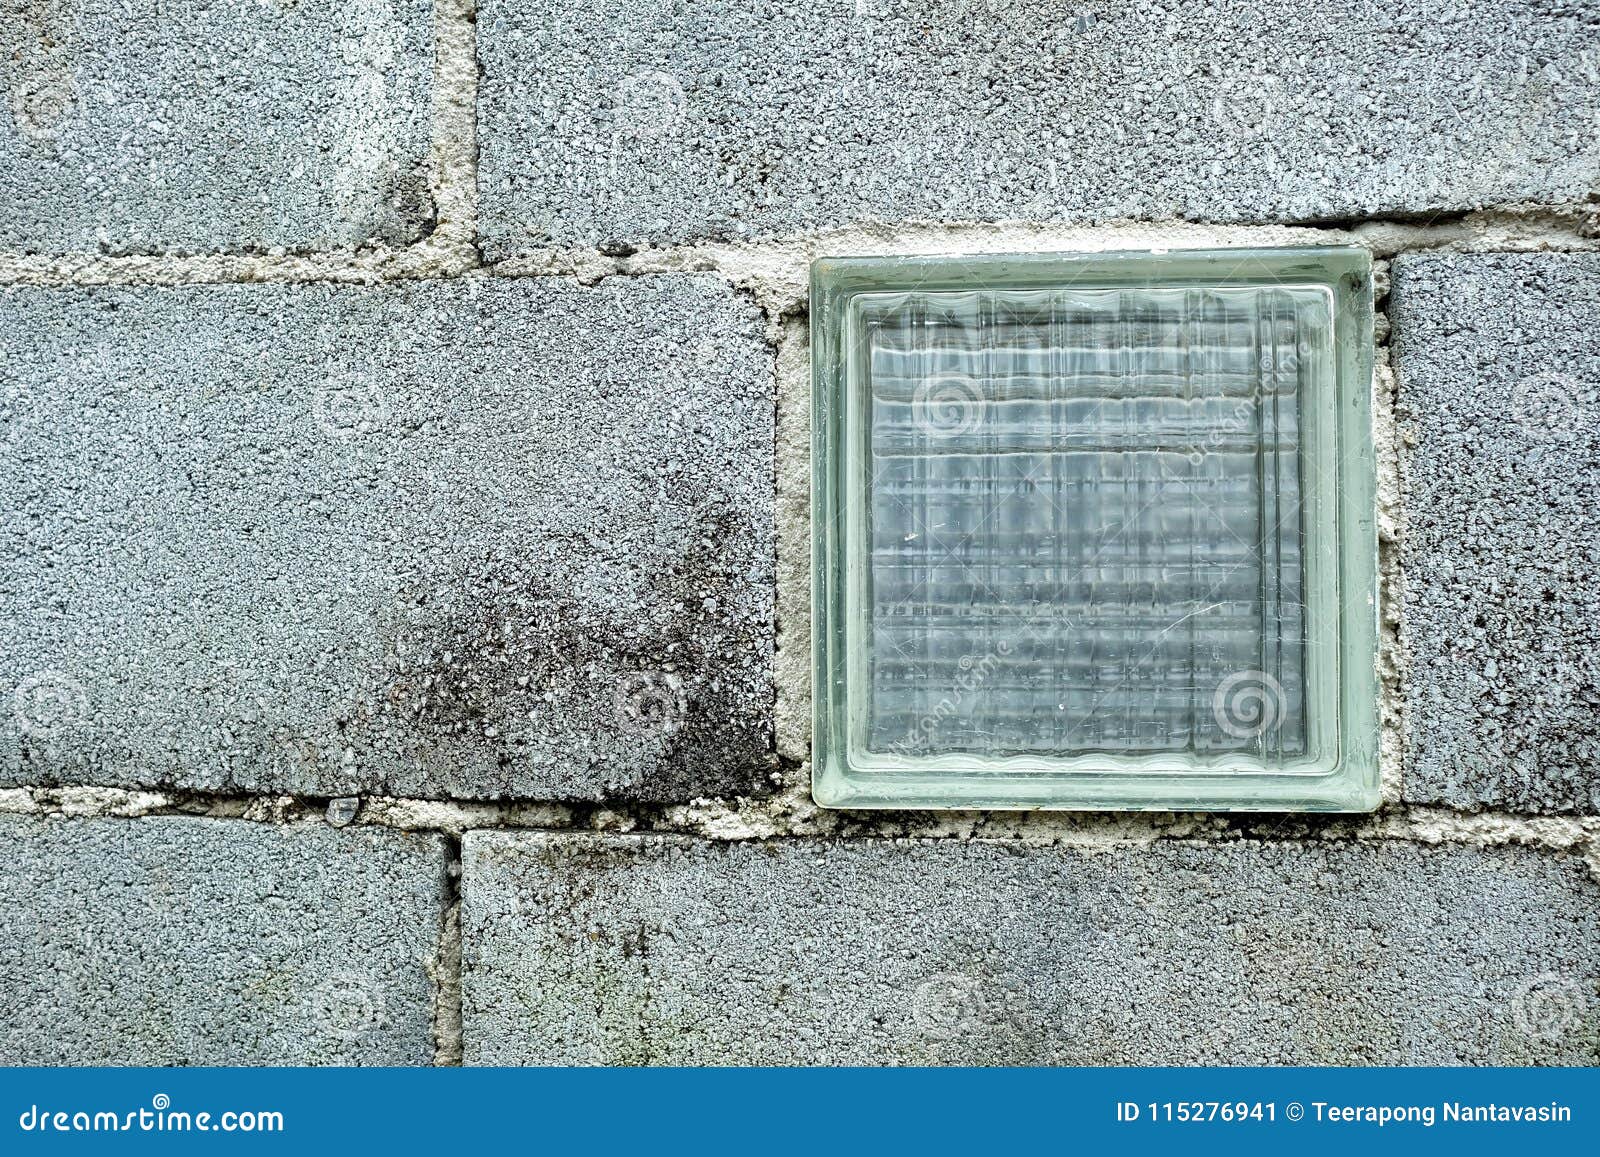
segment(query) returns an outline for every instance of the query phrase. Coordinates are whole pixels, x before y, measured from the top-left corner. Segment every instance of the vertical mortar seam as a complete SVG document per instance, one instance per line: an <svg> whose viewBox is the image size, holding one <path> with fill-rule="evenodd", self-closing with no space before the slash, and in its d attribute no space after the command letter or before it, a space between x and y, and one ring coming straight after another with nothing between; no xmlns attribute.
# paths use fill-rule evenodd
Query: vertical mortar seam
<svg viewBox="0 0 1600 1157"><path fill-rule="evenodd" d="M477 124L478 74L476 32L476 0L433 0L434 52L430 163L432 167L438 228L423 246L452 251L470 268L482 265L477 232Z"/></svg>
<svg viewBox="0 0 1600 1157"><path fill-rule="evenodd" d="M1400 551L1404 528L1403 487L1397 401L1397 374L1391 347L1392 325L1388 307L1392 267L1389 259L1374 261L1374 348L1373 352L1374 444L1378 481L1375 516L1378 542L1378 649L1375 658L1380 685L1379 706L1379 734L1383 808L1401 805L1404 800L1405 737L1403 682L1406 659L1400 628L1403 576L1400 571Z"/></svg>
<svg viewBox="0 0 1600 1157"><path fill-rule="evenodd" d="M435 950L427 968L434 987L430 1024L434 1048L433 1065L443 1067L461 1066L463 1053L461 989L461 965L464 946L461 933L462 838L455 835L444 835L445 857L441 902Z"/></svg>

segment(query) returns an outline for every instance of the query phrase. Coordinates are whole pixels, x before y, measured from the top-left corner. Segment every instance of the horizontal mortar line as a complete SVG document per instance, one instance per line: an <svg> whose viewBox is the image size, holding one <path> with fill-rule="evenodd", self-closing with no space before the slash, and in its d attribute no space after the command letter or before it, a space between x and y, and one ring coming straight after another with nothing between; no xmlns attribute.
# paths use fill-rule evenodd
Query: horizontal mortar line
<svg viewBox="0 0 1600 1157"><path fill-rule="evenodd" d="M455 279L485 269L476 250L469 241L416 246L396 251L345 250L277 255L222 253L181 256L147 255L40 255L0 253L0 286L35 286L48 288L157 287L204 284L364 284Z"/></svg>
<svg viewBox="0 0 1600 1157"><path fill-rule="evenodd" d="M362 811L350 826L459 836L468 831L497 830L586 835L680 835L720 843L749 842L753 839L838 840L921 838L942 841L1105 843L1187 842L1223 844L1241 841L1323 843L1352 840L1482 844L1522 843L1568 851L1600 841L1600 815L1548 814L1462 810L1434 804L1391 804L1376 813L1132 812L1104 811L902 811L883 813L825 812L843 831L768 818L779 830L769 837L731 837L707 832L709 825L671 815L689 805L702 810L722 804L738 815L737 801L707 799L688 804L597 803L538 800L494 801L377 796L247 795L85 785L0 788L0 813L56 820L87 819L202 818L283 825L318 825L333 799L360 798ZM919 824L934 828L956 822L1007 828L1010 833L955 836L907 831ZM782 806L782 797L769 801L751 800L744 811L758 819L764 802ZM1197 820L1225 826L1196 835L1188 826ZM1273 835L1271 827L1290 829Z"/></svg>
<svg viewBox="0 0 1600 1157"><path fill-rule="evenodd" d="M1534 217L1503 208L1447 214L1432 222L1377 217L1348 223L1292 222L1221 224L1171 220L1110 222L1097 225L1036 221L874 224L836 227L821 232L749 241L696 240L660 247L645 246L620 257L594 248L534 247L523 255L484 261L478 236L429 242L394 251L336 250L287 254L104 255L0 253L0 286L72 287L207 284L379 283L451 279L473 275L509 278L571 277L588 284L605 278L710 273L736 283L752 279L802 277L813 255L835 244L854 246L853 252L915 253L918 244L1014 236L1016 252L1035 242L1046 253L1053 241L1125 238L1129 249L1202 247L1246 241L1252 235L1296 231L1371 249L1377 260L1456 246L1471 252L1586 252L1600 248L1600 238L1586 237L1562 215L1582 218L1582 207L1544 207ZM1172 231L1172 246L1149 234ZM1477 219L1483 233L1474 238L1472 220ZM870 230L870 237L854 240L858 230Z"/></svg>
<svg viewBox="0 0 1600 1157"><path fill-rule="evenodd" d="M1519 251L1582 252L1600 248L1600 237L1585 236L1579 229L1589 210L1582 205L1529 208L1510 206L1439 215L1432 222L1376 217L1350 222L1306 222L1216 223L1179 220L1127 220L1090 224L1061 221L1017 220L937 222L861 223L751 241L706 239L659 247L645 245L622 256L577 247L545 246L488 262L491 271L510 276L558 275L587 267L613 266L620 275L724 270L768 275L800 254L821 251L834 244L859 246L850 253L916 253L917 243L1006 238L1019 244L1098 239L1125 240L1130 250L1196 248L1294 232L1318 240L1369 248L1380 263L1400 253L1430 250L1473 240L1475 229L1483 243L1473 251ZM930 253L959 253L960 249L940 249ZM748 270L738 258L750 258Z"/></svg>

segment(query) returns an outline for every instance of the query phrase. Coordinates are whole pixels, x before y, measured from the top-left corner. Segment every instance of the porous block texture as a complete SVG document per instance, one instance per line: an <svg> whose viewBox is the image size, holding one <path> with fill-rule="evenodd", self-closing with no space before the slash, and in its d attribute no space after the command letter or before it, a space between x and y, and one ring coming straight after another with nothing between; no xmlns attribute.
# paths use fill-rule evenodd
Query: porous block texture
<svg viewBox="0 0 1600 1157"><path fill-rule="evenodd" d="M315 249L366 243L410 244L430 232L435 216L429 169L433 42L431 0L193 0L0 0L0 248L30 253L95 252L141 254Z"/></svg>
<svg viewBox="0 0 1600 1157"><path fill-rule="evenodd" d="M1600 811L1600 404L1600 254L1405 256L1395 263L1391 311L1405 445L1403 538L1406 750L1405 797L1412 801L1537 813Z"/></svg>
<svg viewBox="0 0 1600 1157"><path fill-rule="evenodd" d="M447 852L440 836L190 818L51 820L0 816L7 865L0 877L0 1039L6 1064L139 1065L428 1064L433 1055L431 960L437 951L446 891Z"/></svg>
<svg viewBox="0 0 1600 1157"><path fill-rule="evenodd" d="M862 840L720 844L676 838L471 832L466 836L463 886L465 1059L476 1064L1147 1064L1594 1063L1600 1055L1600 890L1580 859L1527 850L1389 843L1247 843L1082 849L985 843Z"/></svg>
<svg viewBox="0 0 1600 1157"><path fill-rule="evenodd" d="M244 285L0 292L0 363L7 376L0 482L0 670L9 709L0 720L0 782L172 786L230 792L663 801L762 789L771 775L773 604L773 366L757 309L718 280L697 276L615 279L589 289L558 279L435 282L366 287Z"/></svg>
<svg viewBox="0 0 1600 1157"><path fill-rule="evenodd" d="M934 220L1177 218L1226 222L1281 222L1468 209L1491 203L1582 201L1600 170L1592 15L1531 0L1468 0L1451 6L1343 1L1083 6L1028 0L799 0L684 5L666 0L484 0L478 5L480 226L491 258L546 244L634 244L779 235L853 223Z"/></svg>

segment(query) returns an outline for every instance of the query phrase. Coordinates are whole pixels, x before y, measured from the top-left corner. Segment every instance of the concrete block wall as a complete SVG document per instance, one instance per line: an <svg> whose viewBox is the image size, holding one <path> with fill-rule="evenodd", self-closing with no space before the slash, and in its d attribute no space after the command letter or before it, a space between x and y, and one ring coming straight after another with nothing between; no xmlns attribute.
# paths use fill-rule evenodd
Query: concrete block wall
<svg viewBox="0 0 1600 1157"><path fill-rule="evenodd" d="M0 894L0 1060L13 1063L1600 1063L1600 481L1600 6L1486 2L1051 6L1025 0L533 4L522 0L265 4L0 0L0 692ZM1309 245L1366 245L1378 261L1385 805L1371 817L822 812L808 801L808 261L817 254Z"/></svg>

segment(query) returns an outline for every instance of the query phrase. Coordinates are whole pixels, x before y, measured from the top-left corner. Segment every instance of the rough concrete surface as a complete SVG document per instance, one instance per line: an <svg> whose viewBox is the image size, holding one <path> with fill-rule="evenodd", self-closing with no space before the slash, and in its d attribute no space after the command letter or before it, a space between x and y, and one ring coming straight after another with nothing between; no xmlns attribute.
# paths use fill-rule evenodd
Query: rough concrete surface
<svg viewBox="0 0 1600 1157"><path fill-rule="evenodd" d="M442 837L182 818L43 820L0 815L7 865L0 877L0 1053L8 1064L428 1064L433 1057L430 962L439 945L447 854Z"/></svg>
<svg viewBox="0 0 1600 1157"><path fill-rule="evenodd" d="M465 1060L476 1064L563 1063L1596 1063L1600 1055L1600 891L1580 860L1529 850L1358 843L1158 845L1098 851L971 842L809 841L721 844L676 838L472 832L465 837L463 891Z"/></svg>
<svg viewBox="0 0 1600 1157"><path fill-rule="evenodd" d="M1403 256L1396 261L1390 310L1407 460L1404 470L1403 635L1409 651L1405 698L1407 742L1406 799L1468 808L1495 807L1524 812L1600 812L1600 524L1595 521L1600 484L1600 255Z"/></svg>
<svg viewBox="0 0 1600 1157"><path fill-rule="evenodd" d="M1246 222L1309 220L1473 209L1491 203L1583 201L1600 173L1600 57L1595 46L1600 10L1588 3L1554 9L1538 0L1470 0L1449 4L1350 0L1068 7L1031 0L776 0L764 4L615 0L552 6L532 0L483 0L478 9L481 230L491 258L550 243L666 243L701 237L769 236L857 221L1166 218Z"/></svg>
<svg viewBox="0 0 1600 1157"><path fill-rule="evenodd" d="M309 0L236 3L217 0L0 0L0 249L40 252L168 253L340 247L375 241L404 246L426 235L436 217L429 184L433 0Z"/></svg>
<svg viewBox="0 0 1600 1157"><path fill-rule="evenodd" d="M342 796L668 800L763 790L771 769L773 609L773 359L756 309L714 277L615 278L588 289L560 279L396 283L378 287L307 285L0 291L0 358L5 419L0 454L0 684L0 783L80 783Z"/></svg>

